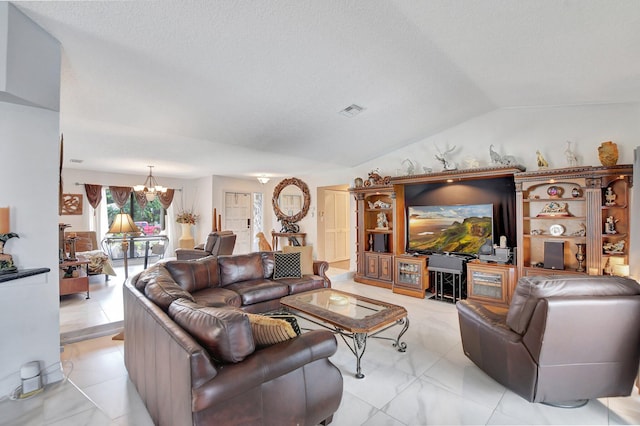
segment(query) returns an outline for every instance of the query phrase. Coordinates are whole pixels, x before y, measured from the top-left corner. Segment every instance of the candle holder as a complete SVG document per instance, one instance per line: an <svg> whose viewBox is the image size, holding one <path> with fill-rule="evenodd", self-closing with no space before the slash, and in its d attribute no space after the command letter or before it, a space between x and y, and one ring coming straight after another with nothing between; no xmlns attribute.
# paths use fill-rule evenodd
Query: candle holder
<svg viewBox="0 0 640 426"><path fill-rule="evenodd" d="M69 255L67 259L67 260L72 261L76 261L78 260L76 256L76 245L77 237L69 237L65 240L69 243Z"/></svg>
<svg viewBox="0 0 640 426"><path fill-rule="evenodd" d="M577 251L575 256L577 261L578 261L578 268L575 270L578 272L584 272L585 270L583 264L586 259L586 244L584 243L578 243L576 244L577 248Z"/></svg>
<svg viewBox="0 0 640 426"><path fill-rule="evenodd" d="M19 238L18 234L10 232L8 233L0 234L0 274L13 273L18 271L13 262L12 255L4 253L4 246L7 241L12 238Z"/></svg>

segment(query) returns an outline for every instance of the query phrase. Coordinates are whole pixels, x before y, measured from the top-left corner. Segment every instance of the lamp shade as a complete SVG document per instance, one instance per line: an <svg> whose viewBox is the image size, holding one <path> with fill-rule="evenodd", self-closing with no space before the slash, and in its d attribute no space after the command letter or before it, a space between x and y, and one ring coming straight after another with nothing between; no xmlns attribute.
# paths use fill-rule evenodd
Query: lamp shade
<svg viewBox="0 0 640 426"><path fill-rule="evenodd" d="M120 212L122 213L117 214L109 230L109 233L135 233L139 232L139 228L135 224L133 220L129 214Z"/></svg>

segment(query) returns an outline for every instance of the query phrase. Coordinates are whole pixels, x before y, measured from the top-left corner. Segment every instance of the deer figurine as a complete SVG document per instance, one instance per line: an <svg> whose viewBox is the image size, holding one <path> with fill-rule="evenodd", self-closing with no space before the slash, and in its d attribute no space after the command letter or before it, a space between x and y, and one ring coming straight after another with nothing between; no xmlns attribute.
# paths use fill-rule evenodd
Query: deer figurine
<svg viewBox="0 0 640 426"><path fill-rule="evenodd" d="M444 170L456 170L457 168L456 163L450 161L448 157L451 152L455 150L456 146L455 145L451 148L450 148L443 152L439 149L436 144L436 149L439 155L435 155L435 158L442 163Z"/></svg>

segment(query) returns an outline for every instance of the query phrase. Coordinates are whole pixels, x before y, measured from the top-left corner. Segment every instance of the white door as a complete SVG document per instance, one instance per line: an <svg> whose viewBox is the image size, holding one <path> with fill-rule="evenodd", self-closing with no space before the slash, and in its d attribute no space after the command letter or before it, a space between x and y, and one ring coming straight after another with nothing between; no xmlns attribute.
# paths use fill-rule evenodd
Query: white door
<svg viewBox="0 0 640 426"><path fill-rule="evenodd" d="M329 262L343 261L349 259L349 196L346 191L324 190L324 231L325 239L324 243L325 259Z"/></svg>
<svg viewBox="0 0 640 426"><path fill-rule="evenodd" d="M251 209L252 199L250 193L225 192L225 213L223 230L232 230L237 236L233 254L243 254L251 252Z"/></svg>

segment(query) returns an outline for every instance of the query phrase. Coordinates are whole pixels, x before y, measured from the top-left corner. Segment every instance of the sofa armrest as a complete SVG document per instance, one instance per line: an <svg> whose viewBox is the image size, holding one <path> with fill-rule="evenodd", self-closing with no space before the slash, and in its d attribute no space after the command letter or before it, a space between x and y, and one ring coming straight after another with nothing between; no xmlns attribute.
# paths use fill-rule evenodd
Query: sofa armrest
<svg viewBox="0 0 640 426"><path fill-rule="evenodd" d="M321 276L324 280L325 284L325 288L331 288L331 282L326 273L328 271L329 267L329 263L326 261L317 261L317 260L313 262L313 270L315 275Z"/></svg>
<svg viewBox="0 0 640 426"><path fill-rule="evenodd" d="M256 351L240 363L224 365L218 369L218 373L215 378L199 387L193 389L193 411L199 411L233 398L240 396L253 388L259 387L264 383L285 375L317 360L327 359L337 351L337 342L333 334L326 330L314 330L287 341Z"/></svg>

